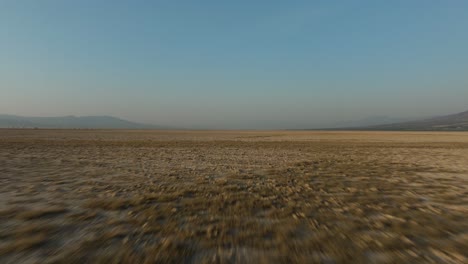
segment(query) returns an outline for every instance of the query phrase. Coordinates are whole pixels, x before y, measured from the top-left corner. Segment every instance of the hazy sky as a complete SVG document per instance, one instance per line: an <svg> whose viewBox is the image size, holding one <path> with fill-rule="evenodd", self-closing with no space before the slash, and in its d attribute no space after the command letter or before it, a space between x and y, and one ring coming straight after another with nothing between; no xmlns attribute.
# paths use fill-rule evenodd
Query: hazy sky
<svg viewBox="0 0 468 264"><path fill-rule="evenodd" d="M384 0L328 1L218 1L191 1L43 0L0 0L0 113L36 116L81 115L111 115L142 122L192 128L312 128L377 115L396 117L415 117L436 115L468 110L468 1L413 0L389 1Z"/></svg>

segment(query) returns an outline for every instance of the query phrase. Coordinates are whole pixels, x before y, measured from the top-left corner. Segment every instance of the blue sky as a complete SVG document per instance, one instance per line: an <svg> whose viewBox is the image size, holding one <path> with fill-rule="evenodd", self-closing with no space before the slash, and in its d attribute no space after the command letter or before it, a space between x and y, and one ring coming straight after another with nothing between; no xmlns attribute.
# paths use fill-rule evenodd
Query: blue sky
<svg viewBox="0 0 468 264"><path fill-rule="evenodd" d="M201 1L41 0L2 0L0 4L0 113L36 116L78 115L112 115L142 122L190 128L314 128L377 115L406 118L446 114L468 109L468 1L382 1Z"/></svg>

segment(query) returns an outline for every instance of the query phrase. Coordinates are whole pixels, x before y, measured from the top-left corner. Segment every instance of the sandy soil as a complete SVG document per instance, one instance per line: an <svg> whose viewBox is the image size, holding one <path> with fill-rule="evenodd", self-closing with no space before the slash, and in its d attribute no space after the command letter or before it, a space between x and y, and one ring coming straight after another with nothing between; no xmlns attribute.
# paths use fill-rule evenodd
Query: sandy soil
<svg viewBox="0 0 468 264"><path fill-rule="evenodd" d="M276 263L368 263L442 263L468 263L468 133L354 132L254 131L136 131L90 130L0 130L0 263Z"/></svg>

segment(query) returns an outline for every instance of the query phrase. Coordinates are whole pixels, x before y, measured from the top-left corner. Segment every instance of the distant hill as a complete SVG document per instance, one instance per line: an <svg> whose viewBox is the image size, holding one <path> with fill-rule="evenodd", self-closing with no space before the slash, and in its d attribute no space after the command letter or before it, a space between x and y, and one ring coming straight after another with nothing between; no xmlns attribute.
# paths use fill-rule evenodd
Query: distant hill
<svg viewBox="0 0 468 264"><path fill-rule="evenodd" d="M380 125L370 126L365 126L357 129L370 130L389 130L394 131L398 130L409 131L411 130L416 131L468 131L468 111L450 115L436 117L420 120L405 122L393 123Z"/></svg>
<svg viewBox="0 0 468 264"><path fill-rule="evenodd" d="M396 118L385 116L371 116L366 118L348 121L337 123L330 126L328 127L331 128L344 128L342 127L349 128L364 127L380 125L394 123L398 123L403 122L410 121L410 119Z"/></svg>
<svg viewBox="0 0 468 264"><path fill-rule="evenodd" d="M47 117L27 117L11 115L0 115L0 128L60 128L83 129L165 129L165 127L143 124L133 122L110 116L83 116L79 117L75 116Z"/></svg>

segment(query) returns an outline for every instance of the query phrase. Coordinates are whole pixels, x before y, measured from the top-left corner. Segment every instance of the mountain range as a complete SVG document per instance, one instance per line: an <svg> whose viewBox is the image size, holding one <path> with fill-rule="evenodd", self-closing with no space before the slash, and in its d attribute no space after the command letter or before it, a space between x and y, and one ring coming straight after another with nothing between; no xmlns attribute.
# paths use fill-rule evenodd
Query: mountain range
<svg viewBox="0 0 468 264"><path fill-rule="evenodd" d="M166 127L144 124L133 122L110 116L71 116L49 117L28 117L12 115L0 115L0 128L51 128L58 129L62 128L85 129L166 129Z"/></svg>
<svg viewBox="0 0 468 264"><path fill-rule="evenodd" d="M399 130L406 131L468 131L468 111L460 113L442 116L419 120L379 125L362 127L359 129L368 130L386 130L395 131Z"/></svg>
<svg viewBox="0 0 468 264"><path fill-rule="evenodd" d="M138 123L110 116L84 116L38 117L28 117L12 115L0 115L0 128L27 128L76 129L171 129L167 127ZM468 111L460 113L412 121L396 122L396 119L385 117L375 117L363 119L358 121L342 123L342 125L330 129L335 130L365 130L388 131L468 131Z"/></svg>

